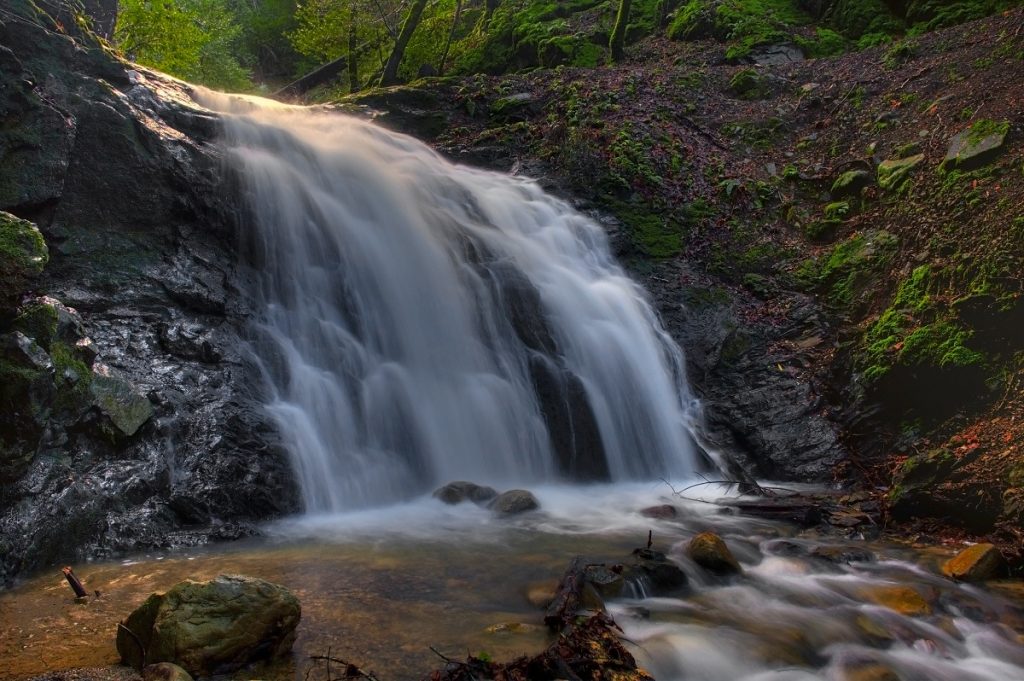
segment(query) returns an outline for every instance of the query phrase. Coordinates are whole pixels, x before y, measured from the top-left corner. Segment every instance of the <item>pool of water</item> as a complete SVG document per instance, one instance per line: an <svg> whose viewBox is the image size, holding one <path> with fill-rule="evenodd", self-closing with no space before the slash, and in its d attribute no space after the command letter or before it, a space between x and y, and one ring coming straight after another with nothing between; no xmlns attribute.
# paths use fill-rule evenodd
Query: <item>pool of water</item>
<svg viewBox="0 0 1024 681"><path fill-rule="evenodd" d="M187 578L206 579L222 573L252 574L292 588L302 603L303 617L291 658L242 674L253 679L302 679L310 665L309 656L330 653L373 671L382 681L419 678L442 663L429 647L455 658L484 651L497 660L539 651L551 640L541 625L543 612L526 598L532 585L556 580L576 554L612 562L623 559L653 531L654 545L679 563L690 577L690 592L679 598L621 599L608 604L639 662L659 679L719 681L886 679L1024 680L1024 618L1020 601L999 591L954 584L936 575L942 552L923 553L903 546L859 543L876 554L875 561L842 565L807 557L806 552L826 540L795 536L787 526L724 514L716 506L670 499L665 485L536 489L543 511L505 520L472 505L449 507L429 498L379 511L285 521L267 527L267 538L197 551L133 557L119 562L74 566L87 588L102 595L77 604L58 569L31 578L0 595L0 679L23 679L48 670L116 663L115 625L150 594ZM744 575L727 579L709 576L687 559L683 548L693 533L711 528L723 535L744 567ZM652 520L637 513L643 507L668 501L681 510L674 520Z"/></svg>

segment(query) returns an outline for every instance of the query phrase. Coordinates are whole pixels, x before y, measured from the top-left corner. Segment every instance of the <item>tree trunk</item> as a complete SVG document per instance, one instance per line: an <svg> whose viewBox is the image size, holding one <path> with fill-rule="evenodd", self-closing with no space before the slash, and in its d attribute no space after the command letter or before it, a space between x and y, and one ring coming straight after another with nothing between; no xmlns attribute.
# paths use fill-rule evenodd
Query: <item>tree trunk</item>
<svg viewBox="0 0 1024 681"><path fill-rule="evenodd" d="M485 12L483 20L483 28L486 32L493 14L500 4L500 0L486 0L485 8Z"/></svg>
<svg viewBox="0 0 1024 681"><path fill-rule="evenodd" d="M448 36L439 64L438 71L438 75L443 77L445 69L445 65L450 48L453 41L460 18L462 7L462 0L456 0L456 6L451 29Z"/></svg>
<svg viewBox="0 0 1024 681"><path fill-rule="evenodd" d="M357 15L354 3L351 9L348 37L348 65L349 89L351 93L357 92L360 88L358 66L357 41L356 29L357 23Z"/></svg>
<svg viewBox="0 0 1024 681"><path fill-rule="evenodd" d="M620 0L620 4L616 21L610 41L611 58L615 62L621 61L623 57L626 31L631 7L631 0Z"/></svg>
<svg viewBox="0 0 1024 681"><path fill-rule="evenodd" d="M427 0L414 0L407 16L403 24L393 49L382 74L380 81L380 86L387 86L396 84L398 70L406 48L415 30L420 22Z"/></svg>

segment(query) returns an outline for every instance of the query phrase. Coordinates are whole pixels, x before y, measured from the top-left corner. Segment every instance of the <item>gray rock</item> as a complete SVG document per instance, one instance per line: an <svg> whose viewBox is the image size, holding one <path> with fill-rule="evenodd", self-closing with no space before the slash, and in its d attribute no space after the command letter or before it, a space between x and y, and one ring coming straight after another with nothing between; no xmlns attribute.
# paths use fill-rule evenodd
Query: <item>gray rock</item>
<svg viewBox="0 0 1024 681"><path fill-rule="evenodd" d="M484 504L498 496L497 491L488 486L483 486L467 481L454 481L443 486L434 491L433 496L445 503L453 505L468 501L479 505Z"/></svg>
<svg viewBox="0 0 1024 681"><path fill-rule="evenodd" d="M503 515L510 515L517 514L538 509L540 506L538 501L534 495L530 492L525 490L516 489L507 491L497 496L490 505L490 508L496 512Z"/></svg>
<svg viewBox="0 0 1024 681"><path fill-rule="evenodd" d="M291 649L301 612L298 600L284 587L252 577L222 575L208 582L184 581L165 592L153 594L121 624L117 636L117 648L124 664L137 667L142 659L140 644L145 651L144 659L149 663L173 662L195 677L231 671L257 660L283 655Z"/></svg>
<svg viewBox="0 0 1024 681"><path fill-rule="evenodd" d="M138 392L132 384L122 378L110 374L108 369L103 372L95 372L89 386L95 405L113 424L124 436L134 435L139 429L153 414L152 405L146 397Z"/></svg>
<svg viewBox="0 0 1024 681"><path fill-rule="evenodd" d="M669 559L663 553L649 549L636 549L624 568L624 577L630 581L643 583L645 589L652 589L655 595L667 594L676 592L686 586L688 582L686 575L678 565Z"/></svg>
<svg viewBox="0 0 1024 681"><path fill-rule="evenodd" d="M952 138L943 164L944 168L953 169L972 170L986 165L991 162L1001 154L1005 147L1006 137L1009 131L1009 124L1004 122L998 124L987 121L979 121L969 128L959 133Z"/></svg>

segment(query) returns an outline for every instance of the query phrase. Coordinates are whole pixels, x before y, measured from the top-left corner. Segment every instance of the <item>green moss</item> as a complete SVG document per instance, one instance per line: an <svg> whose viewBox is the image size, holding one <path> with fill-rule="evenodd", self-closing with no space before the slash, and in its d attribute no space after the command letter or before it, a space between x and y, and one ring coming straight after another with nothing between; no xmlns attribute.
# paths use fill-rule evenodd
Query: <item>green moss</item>
<svg viewBox="0 0 1024 681"><path fill-rule="evenodd" d="M683 243L683 225L664 214L652 212L649 206L636 203L622 202L611 202L610 209L626 228L634 245L646 255L653 258L666 258L675 256L681 252Z"/></svg>
<svg viewBox="0 0 1024 681"><path fill-rule="evenodd" d="M59 317L57 309L52 305L41 302L35 302L24 308L13 323L13 328L31 338L44 347L48 347L57 334Z"/></svg>
<svg viewBox="0 0 1024 681"><path fill-rule="evenodd" d="M668 30L668 37L677 40L691 40L711 38L729 42L726 56L730 59L737 59L749 54L752 49L758 46L792 39L792 28L808 24L811 18L800 10L792 0L730 0L714 3L703 0L690 0L678 10Z"/></svg>
<svg viewBox="0 0 1024 681"><path fill-rule="evenodd" d="M844 218L850 213L851 209L850 203L846 201L839 201L827 204L824 209L824 213L827 219L832 219L832 220Z"/></svg>
<svg viewBox="0 0 1024 681"><path fill-rule="evenodd" d="M912 171L924 161L924 154L918 154L905 158L889 159L879 164L877 171L878 184L880 188L899 192L906 184Z"/></svg>
<svg viewBox="0 0 1024 681"><path fill-rule="evenodd" d="M858 39L867 34L882 34L891 35L900 34L906 29L902 20L893 14L883 0L839 0L833 6L830 16L831 24L844 35L852 39Z"/></svg>
<svg viewBox="0 0 1024 681"><path fill-rule="evenodd" d="M800 35L794 36L796 44L810 57L817 58L840 55L846 52L849 47L850 43L843 35L829 28L818 27L815 32L815 38L810 38Z"/></svg>
<svg viewBox="0 0 1024 681"><path fill-rule="evenodd" d="M736 72L730 80L729 87L733 94L742 99L753 100L762 98L767 95L769 90L765 81L755 69L750 68L746 68Z"/></svg>
<svg viewBox="0 0 1024 681"><path fill-rule="evenodd" d="M25 290L31 278L39 275L49 260L48 248L42 235L34 224L8 213L0 211L0 309L15 304L18 298Z"/></svg>
<svg viewBox="0 0 1024 681"><path fill-rule="evenodd" d="M968 140L968 144L976 144L988 137L995 135L1004 137L1009 133L1010 125L1008 121L1002 121L998 122L987 119L979 119L969 127Z"/></svg>
<svg viewBox="0 0 1024 681"><path fill-rule="evenodd" d="M918 47L917 43L912 40L902 40L894 43L886 52L883 58L883 63L887 68L894 69L900 65L911 60L917 55Z"/></svg>
<svg viewBox="0 0 1024 681"><path fill-rule="evenodd" d="M50 356L53 362L55 370L55 375L54 379L57 390L54 406L58 411L77 413L85 409L91 401L90 390L90 385L92 378L92 372L89 366L76 355L73 348L61 342L53 342L50 347Z"/></svg>
<svg viewBox="0 0 1024 681"><path fill-rule="evenodd" d="M891 257L896 245L896 237L886 231L878 230L854 235L834 247L822 257L802 263L795 273L798 281L808 288L822 290L826 293L829 304L835 307L847 307L855 302L865 285L874 278L875 274Z"/></svg>

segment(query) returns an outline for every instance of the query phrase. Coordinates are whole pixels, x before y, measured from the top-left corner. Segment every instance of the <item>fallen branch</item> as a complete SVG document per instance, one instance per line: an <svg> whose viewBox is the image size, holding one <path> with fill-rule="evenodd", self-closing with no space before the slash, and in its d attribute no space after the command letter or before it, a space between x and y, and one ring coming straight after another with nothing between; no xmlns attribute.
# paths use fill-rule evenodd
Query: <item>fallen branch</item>
<svg viewBox="0 0 1024 681"><path fill-rule="evenodd" d="M73 590L75 592L76 598L87 598L88 593L81 582L73 572L71 567L67 566L62 568L62 572Z"/></svg>
<svg viewBox="0 0 1024 681"><path fill-rule="evenodd" d="M312 655L308 658L314 662L325 661L327 666L328 679L330 680L330 667L331 661L344 666L344 678L349 679L358 678L362 678L368 681L379 681L376 676L371 673L363 670L354 664L344 659L331 656L329 648L327 655Z"/></svg>
<svg viewBox="0 0 1024 681"><path fill-rule="evenodd" d="M129 636L137 645L140 651L140 662L138 670L140 673L146 667L146 649L145 647L137 635L130 629L122 623L118 623L117 628L126 632Z"/></svg>

